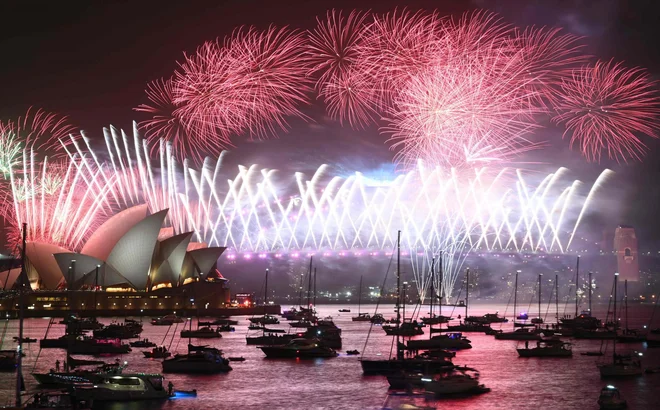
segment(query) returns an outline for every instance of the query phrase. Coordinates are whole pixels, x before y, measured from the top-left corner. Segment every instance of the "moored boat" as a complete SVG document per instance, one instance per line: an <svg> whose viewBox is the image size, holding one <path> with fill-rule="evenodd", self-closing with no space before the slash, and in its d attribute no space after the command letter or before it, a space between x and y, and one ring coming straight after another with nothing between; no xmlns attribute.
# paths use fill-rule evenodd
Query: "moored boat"
<svg viewBox="0 0 660 410"><path fill-rule="evenodd" d="M159 374L151 374L135 373L110 376L106 377L99 381L85 385L76 386L73 391L72 396L78 400L93 400L96 402L110 402L165 399L169 397L169 394L163 385L163 376Z"/></svg>
<svg viewBox="0 0 660 410"><path fill-rule="evenodd" d="M181 338L221 338L222 336L220 332L219 328L213 329L211 327L205 326L206 327L201 327L195 330L181 330Z"/></svg>
<svg viewBox="0 0 660 410"><path fill-rule="evenodd" d="M611 385L602 388L600 394L598 401L599 408L602 410L612 410L627 409L627 401L621 397L619 390Z"/></svg>
<svg viewBox="0 0 660 410"><path fill-rule="evenodd" d="M567 342L563 342L560 340L550 339L548 340L542 340L537 342L536 347L530 348L528 346L528 342L525 343L525 348L518 348L517 351L520 357L572 357L572 344Z"/></svg>
<svg viewBox="0 0 660 410"><path fill-rule="evenodd" d="M208 374L228 372L232 369L227 359L223 357L222 351L214 348L209 348L205 346L198 346L188 345L188 354L178 354L173 357L162 361L163 371L167 373L202 374Z"/></svg>
<svg viewBox="0 0 660 410"><path fill-rule="evenodd" d="M260 349L265 353L267 358L325 358L336 357L337 355L335 350L322 344L317 340L301 338L297 338L284 345L276 346L260 346Z"/></svg>

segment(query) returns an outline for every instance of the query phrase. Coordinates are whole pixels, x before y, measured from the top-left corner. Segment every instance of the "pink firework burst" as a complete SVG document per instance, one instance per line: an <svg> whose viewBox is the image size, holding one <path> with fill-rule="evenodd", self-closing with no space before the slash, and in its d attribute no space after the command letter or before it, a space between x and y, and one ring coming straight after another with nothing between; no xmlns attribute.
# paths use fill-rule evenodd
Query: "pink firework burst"
<svg viewBox="0 0 660 410"><path fill-rule="evenodd" d="M150 103L138 106L135 110L151 114L152 118L139 123L140 128L145 131L145 135L151 143L152 151L157 150L159 145L155 141L160 139L172 143L174 153L180 161L190 157L195 163L201 163L203 157L202 153L209 151L209 145L211 151L220 151L231 143L228 138L222 138L224 134L216 132L215 127L204 127L202 123L197 125L195 121L184 121L181 115L180 105L174 103L173 84L173 79L164 80L160 79L151 83L147 86L146 93ZM205 135L205 138L198 138L199 135Z"/></svg>
<svg viewBox="0 0 660 410"><path fill-rule="evenodd" d="M70 143L67 136L76 130L68 121L67 117L37 109L30 107L24 115L12 120L0 121L0 135L11 135L14 143L19 144L21 149L33 150L39 154L59 157L66 156L64 146Z"/></svg>
<svg viewBox="0 0 660 410"><path fill-rule="evenodd" d="M341 12L329 11L325 20L317 19L318 24L317 28L308 34L309 40L307 58L310 65L310 75L319 74L316 85L319 95L326 102L328 114L332 117L339 120L341 124L348 122L352 127L363 128L373 123L376 117L376 107L378 103L378 97L374 85L373 78L360 70L359 63L360 57L359 48L363 43L363 33L368 14L354 11L345 19Z"/></svg>
<svg viewBox="0 0 660 410"><path fill-rule="evenodd" d="M625 68L619 63L599 61L574 72L571 78L562 82L561 93L556 109L558 113L552 120L566 125L564 136L570 136L571 146L578 143L581 152L590 161L599 161L603 152L611 159L627 161L628 159L641 160L646 148L640 137L644 135L655 138L660 127L657 118L660 113L660 99L657 88L657 82L650 79L647 73L639 68Z"/></svg>

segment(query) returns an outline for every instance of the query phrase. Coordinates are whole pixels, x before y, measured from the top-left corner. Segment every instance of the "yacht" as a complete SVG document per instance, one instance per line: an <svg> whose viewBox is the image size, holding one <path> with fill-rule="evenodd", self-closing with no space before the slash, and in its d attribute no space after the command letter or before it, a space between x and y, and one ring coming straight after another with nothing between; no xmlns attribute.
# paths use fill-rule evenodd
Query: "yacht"
<svg viewBox="0 0 660 410"><path fill-rule="evenodd" d="M271 315L265 314L265 315L257 317L249 318L250 322L252 323L265 325L268 324L280 324L279 319L277 319L277 317Z"/></svg>
<svg viewBox="0 0 660 410"><path fill-rule="evenodd" d="M529 349L528 342L525 343L525 348L518 348L517 351L520 357L572 357L572 344L567 342L562 342L561 340L551 339L549 340L542 340L537 342L536 347L530 348Z"/></svg>
<svg viewBox="0 0 660 410"><path fill-rule="evenodd" d="M278 346L260 346L260 349L265 353L267 358L323 358L336 357L338 353L333 349L325 346L318 340L301 338L297 338L284 345Z"/></svg>
<svg viewBox="0 0 660 410"><path fill-rule="evenodd" d="M228 360L223 357L222 351L204 346L196 346L188 344L188 354L178 354L173 357L162 362L163 370L166 373L184 373L189 374L204 373L208 374L226 372L232 370Z"/></svg>
<svg viewBox="0 0 660 410"><path fill-rule="evenodd" d="M599 408L602 410L612 410L627 409L627 401L621 397L618 389L611 385L602 388L600 394L598 401Z"/></svg>
<svg viewBox="0 0 660 410"><path fill-rule="evenodd" d="M464 319L465 322L476 323L488 324L493 323L507 323L508 319L499 316L498 312L494 313L488 313L482 316L469 316Z"/></svg>
<svg viewBox="0 0 660 410"><path fill-rule="evenodd" d="M94 330L93 333L94 337L101 338L114 338L125 339L138 338L142 331L142 324L138 322L129 322L124 324L113 323L100 329Z"/></svg>
<svg viewBox="0 0 660 410"><path fill-rule="evenodd" d="M156 343L152 342L147 339L142 339L144 340L133 341L135 342L129 342L129 345L132 347L145 348L156 347Z"/></svg>
<svg viewBox="0 0 660 410"><path fill-rule="evenodd" d="M352 321L357 322L370 322L372 318L371 317L369 313L359 313L358 316L356 316L352 317Z"/></svg>
<svg viewBox="0 0 660 410"><path fill-rule="evenodd" d="M145 358L166 358L171 356L171 354L164 345L160 347L155 347L150 351L143 351Z"/></svg>
<svg viewBox="0 0 660 410"><path fill-rule="evenodd" d="M206 327L201 327L195 330L181 330L181 338L221 338L220 330L219 328L213 329L211 327L205 326Z"/></svg>
<svg viewBox="0 0 660 410"><path fill-rule="evenodd" d="M104 326L94 318L80 318L74 315L72 315L60 321L60 324L65 324L68 330L77 330L81 331L86 330L94 330L99 329Z"/></svg>
<svg viewBox="0 0 660 410"><path fill-rule="evenodd" d="M132 348L127 344L122 344L120 339L90 338L85 338L82 340L78 340L68 346L68 353L73 354L87 354L91 355L110 354L122 354L130 352Z"/></svg>
<svg viewBox="0 0 660 410"><path fill-rule="evenodd" d="M333 322L321 320L317 325L309 327L303 334L302 338L313 339L318 339L324 346L336 349L341 349L342 345L341 330Z"/></svg>
<svg viewBox="0 0 660 410"><path fill-rule="evenodd" d="M635 360L629 355L622 355L614 354L612 363L598 365L599 370L602 378L631 377L641 376L643 372L640 360Z"/></svg>
<svg viewBox="0 0 660 410"><path fill-rule="evenodd" d="M40 386L52 387L73 385L79 383L95 383L100 381L107 376L121 375L125 367L117 363L112 364L106 364L91 370L80 370L65 372L57 372L53 370L47 373L31 373Z"/></svg>
<svg viewBox="0 0 660 410"><path fill-rule="evenodd" d="M293 334L282 334L268 333L264 333L263 335L251 337L246 337L247 345L281 345L285 344L289 342L293 339L300 336Z"/></svg>
<svg viewBox="0 0 660 410"><path fill-rule="evenodd" d="M41 391L34 394L26 403L23 409L58 409L62 410L66 409L85 410L92 409L93 405L93 400L81 400L77 399L68 392L56 391Z"/></svg>
<svg viewBox="0 0 660 410"><path fill-rule="evenodd" d="M163 317L153 318L152 317L151 323L152 325L159 326L170 326L175 323L183 323L184 319L175 315L171 314L173 315L167 315Z"/></svg>
<svg viewBox="0 0 660 410"><path fill-rule="evenodd" d="M167 390L163 387L163 376L159 374L151 374L136 373L132 374L128 374L108 376L99 381L92 383L76 386L75 387L72 394L75 399L80 400L94 400L94 402L103 402L147 400L152 400L165 399L169 397Z"/></svg>
<svg viewBox="0 0 660 410"><path fill-rule="evenodd" d="M382 324L387 322L387 321L382 314L378 313L376 313L370 318L370 322L373 324Z"/></svg>
<svg viewBox="0 0 660 410"><path fill-rule="evenodd" d="M470 340L466 339L461 333L455 332L453 333L448 333L431 337L430 339L409 340L407 346L408 350L442 349L468 349L472 348Z"/></svg>
<svg viewBox="0 0 660 410"><path fill-rule="evenodd" d="M459 395L468 395L485 393L491 390L479 383L479 375L476 371L462 370L456 369L452 372L444 373L440 373L428 378L422 378L424 385L425 391L436 395L436 397Z"/></svg>
<svg viewBox="0 0 660 410"><path fill-rule="evenodd" d="M424 334L422 329L422 325L415 321L404 321L399 327L398 325L392 326L384 326L382 327L386 334L392 336L392 335L405 336L416 336Z"/></svg>
<svg viewBox="0 0 660 410"><path fill-rule="evenodd" d="M468 332L480 332L488 334L493 331L490 325L486 323L470 322L466 321L465 323L461 323L458 325L451 325L447 326L447 330L451 331Z"/></svg>
<svg viewBox="0 0 660 410"><path fill-rule="evenodd" d="M454 318L440 315L435 315L435 314L431 317L432 316L426 317L422 317L421 320L423 324L428 325L442 324L447 323Z"/></svg>
<svg viewBox="0 0 660 410"><path fill-rule="evenodd" d="M338 312L343 313L350 313L351 311L351 309L347 309L346 308L342 309L339 309Z"/></svg>
<svg viewBox="0 0 660 410"><path fill-rule="evenodd" d="M537 340L541 340L541 334L535 329L519 328L511 332L505 332L499 331L494 334L495 339L500 340Z"/></svg>

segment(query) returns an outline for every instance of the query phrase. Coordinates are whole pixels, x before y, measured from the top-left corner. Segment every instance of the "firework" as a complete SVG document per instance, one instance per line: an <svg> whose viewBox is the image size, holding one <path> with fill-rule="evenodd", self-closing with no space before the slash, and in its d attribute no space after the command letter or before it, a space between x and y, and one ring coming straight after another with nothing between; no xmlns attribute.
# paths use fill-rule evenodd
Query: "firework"
<svg viewBox="0 0 660 410"><path fill-rule="evenodd" d="M660 125L657 121L657 117L660 113L660 97L657 90L657 82L651 80L646 72L638 68L629 69L611 62L600 62L575 71L570 79L562 82L560 99L556 107L558 113L553 120L566 126L565 136L570 136L571 146L578 144L580 150L589 161L599 161L603 152L611 159L627 161L628 159L641 160L646 148L639 136L644 135L655 138Z"/></svg>

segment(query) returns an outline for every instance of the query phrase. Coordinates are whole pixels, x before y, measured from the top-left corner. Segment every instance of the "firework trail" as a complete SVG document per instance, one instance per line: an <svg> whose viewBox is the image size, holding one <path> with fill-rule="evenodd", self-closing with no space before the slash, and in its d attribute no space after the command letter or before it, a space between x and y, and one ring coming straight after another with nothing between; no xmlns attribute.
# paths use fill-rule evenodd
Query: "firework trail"
<svg viewBox="0 0 660 410"><path fill-rule="evenodd" d="M660 125L657 120L660 110L660 96L657 89L657 82L652 80L644 70L638 68L628 69L617 63L601 61L573 72L572 77L562 82L560 99L556 107L558 113L553 120L566 126L565 136L570 136L571 146L577 144L580 150L589 161L599 161L603 152L611 159L627 161L628 159L641 160L646 149L645 145L640 138L640 134L656 138Z"/></svg>

